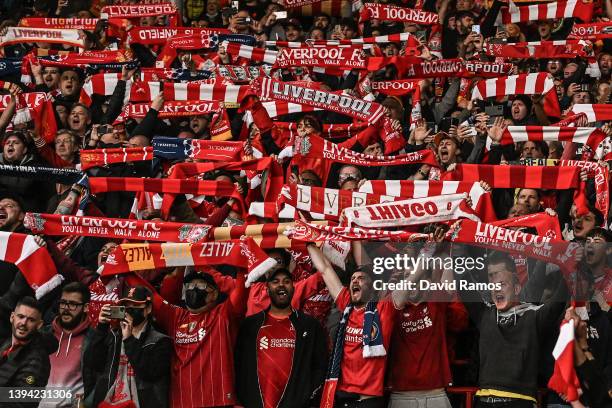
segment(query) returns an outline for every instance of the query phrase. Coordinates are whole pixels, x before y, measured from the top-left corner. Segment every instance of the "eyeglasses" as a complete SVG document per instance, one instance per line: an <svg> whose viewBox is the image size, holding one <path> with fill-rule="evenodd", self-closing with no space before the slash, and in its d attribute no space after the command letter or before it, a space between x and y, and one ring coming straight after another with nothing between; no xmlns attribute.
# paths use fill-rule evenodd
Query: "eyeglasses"
<svg viewBox="0 0 612 408"><path fill-rule="evenodd" d="M186 289L189 290L196 288L202 290L206 290L209 286L208 284L204 283L195 283L189 282L191 283L186 283L185 286Z"/></svg>
<svg viewBox="0 0 612 408"><path fill-rule="evenodd" d="M80 303L68 301L60 300L59 303L59 308L66 308L71 311L73 311L80 307L84 305L84 303Z"/></svg>

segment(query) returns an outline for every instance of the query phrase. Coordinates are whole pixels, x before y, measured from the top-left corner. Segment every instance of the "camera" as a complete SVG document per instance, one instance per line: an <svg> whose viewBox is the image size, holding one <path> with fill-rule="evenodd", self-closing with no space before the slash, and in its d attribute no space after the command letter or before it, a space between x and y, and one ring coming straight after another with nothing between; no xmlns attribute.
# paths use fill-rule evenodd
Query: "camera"
<svg viewBox="0 0 612 408"><path fill-rule="evenodd" d="M110 319L117 320L121 320L125 319L125 306L110 306Z"/></svg>

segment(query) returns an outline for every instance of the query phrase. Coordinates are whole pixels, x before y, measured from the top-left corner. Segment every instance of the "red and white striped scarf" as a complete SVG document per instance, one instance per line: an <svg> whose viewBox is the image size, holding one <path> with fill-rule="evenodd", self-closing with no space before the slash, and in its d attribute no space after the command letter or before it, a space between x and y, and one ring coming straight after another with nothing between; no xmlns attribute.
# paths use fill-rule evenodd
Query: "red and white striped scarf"
<svg viewBox="0 0 612 408"><path fill-rule="evenodd" d="M363 22L372 19L383 21L396 21L412 23L423 25L429 25L438 24L439 22L438 14L421 10L413 9L386 4L374 3L365 3L360 15L360 21Z"/></svg>
<svg viewBox="0 0 612 408"><path fill-rule="evenodd" d="M208 225L158 221L138 220L81 216L83 217L52 214L27 213L24 220L24 225L34 233L55 236L73 235L142 241L182 242L195 243L206 239L211 227Z"/></svg>
<svg viewBox="0 0 612 408"><path fill-rule="evenodd" d="M227 29L217 28L205 28L183 27L134 27L128 31L127 40L129 44L160 45L166 44L171 39L177 37L190 36L201 37L202 35L227 34L231 33L231 31Z"/></svg>
<svg viewBox="0 0 612 408"><path fill-rule="evenodd" d="M223 44L228 54L248 59L254 62L260 62L272 65L274 65L278 56L278 51L270 50L262 48L258 48L233 42L224 42Z"/></svg>
<svg viewBox="0 0 612 408"><path fill-rule="evenodd" d="M461 218L468 218L476 221L480 220L466 202L467 194L461 193L420 198L355 207L345 208L344 213L345 219L348 226L355 225L368 228L382 228L428 224L439 222L455 220Z"/></svg>
<svg viewBox="0 0 612 408"><path fill-rule="evenodd" d="M496 218L491 196L482 187L479 182L447 181L421 180L366 180L359 189L360 192L396 197L411 198L418 198L451 194L466 193L471 199L472 203L472 207L481 220L487 222L494 221Z"/></svg>
<svg viewBox="0 0 612 408"><path fill-rule="evenodd" d="M120 50L112 51L108 50L94 51L84 51L80 53L54 50L37 49L26 55L27 60L32 62L35 60L43 66L87 67L93 64L122 64L134 61L131 51L127 50ZM42 58L40 57L50 57L51 58Z"/></svg>
<svg viewBox="0 0 612 408"><path fill-rule="evenodd" d="M516 188L549 189L555 190L574 189L579 187L580 182L579 178L580 168L565 166L537 166L505 165L505 166L481 164L457 164L454 170L443 175L443 180L455 180L467 182L473 182L484 181L489 184L492 188Z"/></svg>
<svg viewBox="0 0 612 408"><path fill-rule="evenodd" d="M62 283L63 277L57 273L56 267L46 248L40 247L35 241L33 236L24 234L9 232L0 232L0 260L13 264L19 269L32 289L35 293L36 298L40 298L51 291Z"/></svg>
<svg viewBox="0 0 612 408"><path fill-rule="evenodd" d="M302 222L298 220L293 228L288 228L284 233L292 239L306 242L329 241L364 240L383 240L409 242L429 239L427 234L404 231L391 231L372 229L354 228L342 226L332 226Z"/></svg>
<svg viewBox="0 0 612 408"><path fill-rule="evenodd" d="M612 22L593 22L582 24L578 24L574 23L572 27L571 31L567 38L570 39L577 39L588 40L593 42L599 40L608 39L612 38Z"/></svg>
<svg viewBox="0 0 612 408"><path fill-rule="evenodd" d="M101 268L101 277L129 273L135 271L151 269L161 269L169 267L192 266L229 265L241 268L247 268L248 272L246 283L247 287L265 274L268 270L276 265L276 260L267 256L251 237L242 237L241 239L216 242L208 242L192 244L188 243L121 244L110 254L105 263Z"/></svg>
<svg viewBox="0 0 612 408"><path fill-rule="evenodd" d="M590 22L593 14L594 4L592 1L588 2L581 0L568 0L566 1L560 1L523 6L517 7L511 0L507 8L502 8L501 13L503 24L527 22L568 18L578 18L585 22Z"/></svg>
<svg viewBox="0 0 612 408"><path fill-rule="evenodd" d="M212 83L188 82L190 83L163 83L164 98L168 101L187 101L191 100L216 101L222 102L237 103L243 99L247 94L249 87L245 85L225 85L213 80ZM112 94L120 78L120 74L112 73L105 73L91 76L83 86L81 94L81 99L86 102L91 102L91 95L95 94L108 96ZM138 81L128 81L128 89L126 92L127 99L132 102L146 102L150 101L158 95L160 90L160 82Z"/></svg>
<svg viewBox="0 0 612 408"><path fill-rule="evenodd" d="M162 108L158 113L158 118L162 119L167 118L198 115L204 115L209 113L221 111L224 107L223 102L212 101L204 102L206 101L169 101L165 102ZM150 104L146 103L140 104L130 104L126 105L121 113L115 121L115 123L122 122L129 118L144 118L150 109Z"/></svg>
<svg viewBox="0 0 612 408"><path fill-rule="evenodd" d="M76 29L93 31L95 28L99 20L98 18L57 18L35 17L22 18L19 22L19 27L49 28L62 29Z"/></svg>
<svg viewBox="0 0 612 408"><path fill-rule="evenodd" d="M307 47L299 48L282 48L278 53L273 68L285 68L295 66L304 66L331 67L344 70L357 69L366 69L366 59L362 47Z"/></svg>
<svg viewBox="0 0 612 408"><path fill-rule="evenodd" d="M179 163L174 165L168 177L180 179L190 178L205 173L217 170L238 171L245 171L253 189L262 183L260 174L265 171L268 177L264 193L264 198L268 200L276 199L280 195L283 182L283 175L282 168L278 162L274 158L268 157L263 158L238 162L219 162L197 163ZM258 183L252 182L256 178L260 178Z"/></svg>
<svg viewBox="0 0 612 408"><path fill-rule="evenodd" d="M366 44L382 44L392 42L402 42L406 41L408 47L415 47L419 46L419 41L415 36L409 33L398 33L396 34L392 34L380 36L362 38L358 38L342 40L307 40L306 42L314 46L337 45ZM267 40L266 45L274 45L274 42L268 41Z"/></svg>
<svg viewBox="0 0 612 408"><path fill-rule="evenodd" d="M544 59L547 58L563 58L588 57L593 55L593 49L589 42L582 40L558 40L554 41L523 42L507 44L493 43L485 43L484 47L486 54L491 56L517 59L528 58Z"/></svg>
<svg viewBox="0 0 612 408"><path fill-rule="evenodd" d="M171 3L160 3L147 5L143 4L139 5L114 5L104 6L100 11L100 18L104 19L115 18L126 18L130 19L135 18L155 16L168 16L170 26L177 26L179 21L178 15L178 11L175 5Z"/></svg>
<svg viewBox="0 0 612 408"><path fill-rule="evenodd" d="M85 48L85 36L76 29L61 29L41 28L19 27L8 27L6 33L0 37L0 47L5 47L9 45L24 43L42 43L61 44L81 48Z"/></svg>
<svg viewBox="0 0 612 408"><path fill-rule="evenodd" d="M280 211L286 204L298 210L310 213L313 218L337 221L345 208L358 207L368 205L402 200L403 198L352 191L292 184L283 187L282 192L277 201L278 210Z"/></svg>
<svg viewBox="0 0 612 408"><path fill-rule="evenodd" d="M153 156L153 147L137 147L135 148L117 148L103 149L81 150L80 153L80 162L81 170L86 170L93 167L98 167L118 163L125 163L137 161L145 161L152 160Z"/></svg>
<svg viewBox="0 0 612 408"><path fill-rule="evenodd" d="M598 128L580 127L537 126L508 126L504 131L501 139L499 143L505 145L529 141L558 141L585 144L591 148L593 152L597 151L601 142L608 136ZM487 148L490 148L491 139L487 138Z"/></svg>
<svg viewBox="0 0 612 408"><path fill-rule="evenodd" d="M550 116L561 117L559 104L552 76L549 73L538 73L522 74L496 78L489 79L482 81L478 81L473 89L472 95L472 99L484 99L492 97L498 97L515 95L519 94L530 95L545 95L544 102L544 111Z"/></svg>
<svg viewBox="0 0 612 408"><path fill-rule="evenodd" d="M382 118L385 112L385 108L380 104L356 98L351 96L322 91L289 84L268 78L263 78L261 85L260 97L307 105L343 114L373 124Z"/></svg>
<svg viewBox="0 0 612 408"><path fill-rule="evenodd" d="M295 139L295 145L293 150L294 158L298 163L302 159L323 159L346 164L350 164L369 167L378 166L388 166L414 164L419 163L439 167L434 154L431 150L422 150L394 156L374 156L349 150L332 142L315 135L302 136Z"/></svg>
<svg viewBox="0 0 612 408"><path fill-rule="evenodd" d="M575 114L579 114L584 113L586 116L589 123L603 121L608 121L612 120L612 104L576 104L572 106L571 110L567 115Z"/></svg>

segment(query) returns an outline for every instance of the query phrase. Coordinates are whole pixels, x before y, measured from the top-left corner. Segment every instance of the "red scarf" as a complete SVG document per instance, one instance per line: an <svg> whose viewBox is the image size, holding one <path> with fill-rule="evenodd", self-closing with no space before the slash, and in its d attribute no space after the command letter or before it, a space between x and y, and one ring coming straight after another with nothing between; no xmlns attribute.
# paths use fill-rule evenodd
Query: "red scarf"
<svg viewBox="0 0 612 408"><path fill-rule="evenodd" d="M57 273L56 267L46 248L40 247L35 241L33 236L24 234L8 232L0 232L0 260L15 265L21 272L32 289L35 293L37 300L61 284L63 277Z"/></svg>
<svg viewBox="0 0 612 408"><path fill-rule="evenodd" d="M231 197L236 199L241 207L244 207L243 198L236 190L234 184L223 181L168 179L136 178L106 177L93 177L89 179L90 191L92 194L116 191L125 191L138 192L143 191L172 194L172 198L177 194L187 194L226 197ZM173 200L169 198L164 197L164 206L162 206L162 218L167 219L169 214L171 205Z"/></svg>
<svg viewBox="0 0 612 408"><path fill-rule="evenodd" d="M323 159L346 164L350 164L369 167L378 166L389 166L413 164L419 163L424 164L428 164L435 167L439 167L434 154L431 150L424 150L393 156L374 156L356 152L340 146L316 135L309 135L304 137L298 137L295 139L294 152L294 161L300 162L301 159Z"/></svg>
<svg viewBox="0 0 612 408"><path fill-rule="evenodd" d="M98 23L99 19L95 18L62 18L30 17L20 19L19 23L19 27L51 28L62 29L76 29L93 31Z"/></svg>
<svg viewBox="0 0 612 408"><path fill-rule="evenodd" d="M266 255L251 237L244 237L240 239L216 242L207 242L195 244L185 243L167 243L121 244L110 254L105 263L101 268L101 277L129 273L135 271L151 269L161 269L169 267L191 266L228 265L248 269L247 286L254 282L266 273L271 268L276 265L276 261Z"/></svg>
<svg viewBox="0 0 612 408"><path fill-rule="evenodd" d="M130 19L143 17L156 16L169 16L169 26L177 26L179 21L178 15L179 17L178 11L175 5L171 3L159 3L161 4L141 5L115 5L103 7L100 11L100 18L104 19L115 18L126 18Z"/></svg>
<svg viewBox="0 0 612 408"><path fill-rule="evenodd" d="M366 21L370 19L374 19L382 21L396 21L412 23L422 25L433 25L439 23L438 14L430 12L385 4L371 3L366 3L360 13L360 21Z"/></svg>
<svg viewBox="0 0 612 408"><path fill-rule="evenodd" d="M577 114L584 113L586 116L589 123L601 121L607 121L612 120L612 104L576 104L572 106L571 111L567 114Z"/></svg>
<svg viewBox="0 0 612 408"><path fill-rule="evenodd" d="M497 221L491 223L491 225L507 228L512 228L516 227L521 228L535 228L538 235L550 238L553 241L561 241L563 240L557 215L553 216L545 212L540 212L538 213L525 215Z"/></svg>
<svg viewBox="0 0 612 408"><path fill-rule="evenodd" d="M569 166L582 168L587 170L588 177L593 179L595 184L596 194L595 204L596 208L600 210L604 216L604 226L605 226L608 218L609 206L609 170L604 166L599 165L597 162L569 160L561 160L558 165L565 166Z"/></svg>
<svg viewBox="0 0 612 408"><path fill-rule="evenodd" d="M24 43L41 43L62 44L74 47L85 48L85 36L76 29L59 29L41 28L19 27L8 27L6 33L0 37L0 47L5 47L9 45Z"/></svg>
<svg viewBox="0 0 612 408"><path fill-rule="evenodd" d="M163 119L168 118L208 114L212 112L218 112L224 108L224 103L216 101L196 101L171 101L165 102L162 108L158 113L158 118ZM122 112L117 118L115 123L124 121L128 118L144 118L151 107L149 103L143 103L141 104L129 104L125 106Z"/></svg>
<svg viewBox="0 0 612 408"><path fill-rule="evenodd" d="M43 92L34 92L32 93L23 93L17 96L17 102L16 111L12 121L13 124L22 124L33 121L39 135L44 138L47 143L53 143L57 130L57 124L55 120L53 104L50 95ZM0 112L4 111L8 105L11 99L11 95L0 95Z"/></svg>
<svg viewBox="0 0 612 408"><path fill-rule="evenodd" d="M318 224L307 223L297 220L295 223L295 227L287 230L286 235L295 240L309 242L326 241L367 240L384 240L410 242L428 239L428 234L410 232L406 231L391 231L372 229L353 228L342 226L330 226Z"/></svg>
<svg viewBox="0 0 612 408"><path fill-rule="evenodd" d="M516 23L526 23L534 21L547 20L551 20L567 18L578 18L585 22L590 22L592 18L594 6L594 1L586 2L582 0L569 0L565 1L558 1L550 3L543 3L519 7L515 6L513 2L510 2L510 6L502 8L501 13L503 24Z"/></svg>
<svg viewBox="0 0 612 408"><path fill-rule="evenodd" d="M585 40L594 41L612 38L612 22L590 22L583 24L578 24L574 23L571 31L567 38L570 39L580 39Z"/></svg>
<svg viewBox="0 0 612 408"><path fill-rule="evenodd" d="M385 108L381 105L377 103L355 98L351 96L339 94L292 85L279 81L268 78L263 78L261 85L260 97L308 105L343 114L373 124L382 118L385 112Z"/></svg>
<svg viewBox="0 0 612 408"><path fill-rule="evenodd" d="M104 149L82 150L80 152L80 158L81 170L86 170L93 167L98 167L116 163L124 163L138 161L145 161L152 160L153 156L153 147L137 147L135 148L118 148Z"/></svg>
<svg viewBox="0 0 612 408"><path fill-rule="evenodd" d="M270 157L264 157L264 158L238 162L217 162L195 163L179 163L174 165L168 177L171 179L181 179L190 178L205 173L223 169L229 171L246 171L248 179L253 179L256 173L267 172L267 179L264 194L265 200L274 200L280 195L283 182L283 174L281 165L274 159Z"/></svg>
<svg viewBox="0 0 612 408"><path fill-rule="evenodd" d="M301 66L332 67L345 70L356 69L365 69L367 62L362 47L307 47L298 48L283 48L278 52L274 68L285 68L295 66Z"/></svg>
<svg viewBox="0 0 612 408"><path fill-rule="evenodd" d="M607 136L604 132L597 128L579 127L537 126L508 126L503 133L499 144L506 145L528 141L558 141L585 144L591 148L593 152L597 151L600 144ZM487 142L491 141L488 138Z"/></svg>
<svg viewBox="0 0 612 408"><path fill-rule="evenodd" d="M542 59L551 58L567 58L572 59L576 57L586 57L592 55L592 48L585 40L560 40L558 41L522 42L509 44L489 43L485 43L484 47L486 54L491 56L517 59L530 58Z"/></svg>
<svg viewBox="0 0 612 408"><path fill-rule="evenodd" d="M348 226L356 225L367 228L384 228L428 224L465 218L475 220L479 219L465 201L467 195L463 193L428 197L376 204L359 207L353 207L343 210Z"/></svg>
<svg viewBox="0 0 612 408"><path fill-rule="evenodd" d="M357 192L319 187L292 184L284 187L277 201L279 211L283 206L287 204L299 210L311 213L318 219L323 219L337 221L345 208L356 207L393 201L398 201L404 199L402 198Z"/></svg>
<svg viewBox="0 0 612 408"><path fill-rule="evenodd" d="M483 81L478 81L472 92L472 99L484 99L492 97L498 97L515 95L519 94L530 95L545 95L544 102L544 110L548 116L560 117L561 115L559 104L552 76L547 73L533 73L529 74L522 74L490 79Z"/></svg>
<svg viewBox="0 0 612 408"><path fill-rule="evenodd" d="M186 224L174 222L134 220L83 216L82 217L51 214L27 213L24 220L24 225L36 234L40 234L56 236L72 235L143 241L180 242L196 243L207 238L211 226L200 224Z"/></svg>
<svg viewBox="0 0 612 408"><path fill-rule="evenodd" d="M553 243L550 237L529 234L516 230L511 230L490 224L468 220L462 220L456 229L449 231L447 238L452 242L464 243L521 256L538 259L557 264L566 271L575 271L575 252L579 245L563 241Z"/></svg>
<svg viewBox="0 0 612 408"><path fill-rule="evenodd" d="M92 64L121 64L133 61L133 57L131 51L127 50L107 51L84 51L80 53L54 50L35 49L25 57L30 61L35 59L44 66L86 67ZM40 57L52 56L49 58L40 58Z"/></svg>
<svg viewBox="0 0 612 408"><path fill-rule="evenodd" d="M579 176L580 168L563 166L550 167L546 166L498 165L474 164L458 164L453 171L445 173L443 177L444 180L456 180L466 182L473 182L484 181L489 184L492 188L521 188L561 190L578 188L580 184Z"/></svg>
<svg viewBox="0 0 612 408"><path fill-rule="evenodd" d="M430 180L367 180L358 190L362 192L396 197L411 198L429 197L448 194L467 193L470 197L472 201L472 207L481 220L488 222L496 220L496 217L492 201L491 194L486 193L479 182L434 181Z"/></svg>
<svg viewBox="0 0 612 408"><path fill-rule="evenodd" d="M171 39L177 37L190 36L201 37L202 35L227 34L231 32L227 29L213 28L174 27L134 27L128 31L127 41L131 44L158 45L164 45Z"/></svg>

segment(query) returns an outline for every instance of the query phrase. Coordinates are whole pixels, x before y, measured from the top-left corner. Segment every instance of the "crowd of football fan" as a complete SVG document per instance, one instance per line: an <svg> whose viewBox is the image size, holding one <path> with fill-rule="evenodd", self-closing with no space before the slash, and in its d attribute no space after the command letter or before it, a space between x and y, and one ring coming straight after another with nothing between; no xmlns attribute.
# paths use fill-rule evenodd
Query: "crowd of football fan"
<svg viewBox="0 0 612 408"><path fill-rule="evenodd" d="M57 387L71 390L71 399L42 402L40 406L143 407L307 407L311 406L440 408L466 405L459 387L473 387L475 407L612 407L612 333L611 329L612 273L609 262L610 222L598 208L593 178L582 172L579 177L586 183L587 211L580 213L572 202L573 190L493 189L483 181L484 194L491 194L498 220L542 212L557 217L564 240L586 244L579 263L587 278L586 303L570 307L571 294L558 268L527 263L530 279L538 275L545 288L528 302L517 276L517 256L501 252L490 253L483 273L501 288L476 299L459 294L453 302L434 302L424 293L401 291L375 297L371 268L364 262L363 243L354 240L344 269L334 266L315 242L298 249L269 248L264 251L278 263L248 289L244 284L244 270L232 267L186 267L149 270L136 275L102 278L97 271L122 241L95 237L34 235L36 244L48 251L64 283L37 300L26 273L13 263L0 261L0 388ZM427 61L453 58L514 64L509 74L547 72L553 77L562 117L547 116L542 95L512 95L496 101L497 117L462 88L474 84L459 77L425 78L420 84L420 119L411 122L412 96L388 96L363 86L366 74L371 82L402 79L393 64L371 73L355 70L336 75L305 66L273 70L272 77L360 97L366 93L386 108L387 119L406 141L394 155L431 148L443 173L461 163L529 166L527 159L577 159L582 147L570 142L532 140L514 144L499 144L507 125L551 125L563 119L575 104L609 104L612 61L609 38L587 43L593 54L584 58L496 59L483 50L486 43L565 40L577 21L573 18L495 25L503 0L404 0L393 4L438 13L440 26L371 19L360 23L357 12L332 15L317 11L316 4L348 3L334 0L287 10L279 1L176 0L180 26L229 29L230 33L254 36L256 47L265 48L265 41L348 40L409 32L418 38L417 57ZM284 183L356 191L368 180L440 180L440 172L426 164L404 166L402 171L349 165L327 167L329 175L304 167L296 172L275 132L256 122L246 126L245 118L262 105L255 93L225 109L231 130L221 139L211 130L219 114L157 118L169 98L161 92L151 99L146 117L117 119L128 102L125 95L144 69L153 67L162 46L125 42L125 33L113 37L102 19L84 34L88 50L131 50L131 63L73 67L54 63L52 58L26 58L35 49L73 51L68 45L44 43L12 43L0 49L2 165L79 169L80 153L93 149L151 146L153 137L244 141L246 155L273 156L284 167ZM32 235L23 223L26 212L75 214L86 192L84 185L56 183L34 177L0 175L0 232ZM105 0L1 0L0 5L0 38L27 17L98 19ZM215 227L273 223L278 219L249 216L236 205L236 197L207 197L204 205L178 194L166 220ZM546 389L554 367L553 350L563 319L574 322L573 366L580 384L568 384L568 389L581 389L577 398ZM169 69L198 77L198 59L206 61L206 70L221 75L215 66L252 67L262 63L230 54L219 44L213 49L180 51ZM134 192L116 191L89 196L84 215L126 219L133 215ZM167 177L170 160L111 163L88 170L89 177ZM272 120L294 123L297 135L322 134L326 125L351 123L354 119L324 111L289 113ZM21 97L32 92L46 93L54 109L49 116L17 121ZM114 90L83 101L81 90L89 75L102 72L121 72ZM258 189L251 189L244 172L221 170L203 175L204 179L235 183L240 194L252 201L263 201ZM386 151L383 138L356 137L344 146L376 157ZM443 237L448 225L420 225L411 231L428 233L439 257L450 249ZM168 15L127 18L122 30L169 25ZM389 57L406 55L406 42L374 43L368 52ZM593 23L612 20L612 0L594 0ZM160 207L150 202L137 212L140 219L161 221ZM599 128L610 138L612 126L608 120L593 122L583 117L572 125ZM57 132L48 139L37 121L55 121ZM0 406L35 406L39 403L5 400ZM445 271L432 271L421 279L434 279ZM11 245L4 239L0 252L9 253Z"/></svg>

